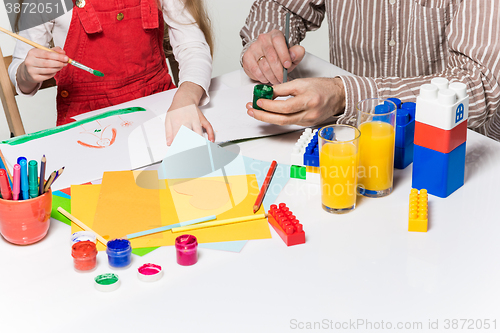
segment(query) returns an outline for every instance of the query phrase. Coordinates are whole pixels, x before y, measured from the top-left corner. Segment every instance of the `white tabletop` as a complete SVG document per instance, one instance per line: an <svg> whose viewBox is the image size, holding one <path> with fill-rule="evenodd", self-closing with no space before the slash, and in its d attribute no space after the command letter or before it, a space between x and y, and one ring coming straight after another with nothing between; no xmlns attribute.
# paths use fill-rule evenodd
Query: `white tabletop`
<svg viewBox="0 0 500 333"><path fill-rule="evenodd" d="M105 253L99 253L96 271L89 273L75 273L70 253L69 226L54 220L44 241L28 246L14 246L0 237L0 332L140 332L288 332L333 330L340 325L347 331L385 331L379 328L420 325L422 331L427 331L431 322L441 332L449 325L451 331L460 331L461 325L485 325L488 318L491 331L500 329L500 252L497 191L500 186L497 170L500 163L500 144L469 130L467 148L465 185L446 199L429 196L429 231L425 233L408 233L408 197L411 186L411 167L395 171L394 192L384 199L359 199L356 211L343 215L331 215L321 209L319 186L292 179L279 196L279 202L285 202L304 225L307 243L288 248L272 229L272 239L249 241L240 254L199 248L199 261L195 266L185 267L177 265L174 247L163 247L143 257L133 256L132 267L122 271L109 268ZM269 161L289 163L291 147L301 133L296 132L278 136L239 143L243 155ZM118 290L107 294L93 288L93 277L104 272L116 272L123 283ZM159 282L145 283L136 278L137 267L147 262L157 263L165 269L165 275ZM217 78L229 86L244 78L240 71Z"/></svg>

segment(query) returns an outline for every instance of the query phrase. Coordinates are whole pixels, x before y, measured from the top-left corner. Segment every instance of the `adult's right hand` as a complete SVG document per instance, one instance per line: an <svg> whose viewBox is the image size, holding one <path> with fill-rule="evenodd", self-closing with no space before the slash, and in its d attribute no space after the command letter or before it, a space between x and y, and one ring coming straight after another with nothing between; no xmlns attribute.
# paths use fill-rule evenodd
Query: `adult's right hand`
<svg viewBox="0 0 500 333"><path fill-rule="evenodd" d="M281 31L275 29L268 33L262 34L252 43L243 56L242 60L243 68L246 73L251 79L265 83L278 84L283 82L283 68L287 68L290 73L298 65L305 55L305 49L299 45L295 45L288 49L286 43L284 35Z"/></svg>
<svg viewBox="0 0 500 333"><path fill-rule="evenodd" d="M55 47L52 49L58 53L34 48L29 51L23 63L18 67L17 76L17 82L22 91L26 93L30 93L40 83L55 76L58 71L59 71L67 65L68 58L64 50L59 47Z"/></svg>

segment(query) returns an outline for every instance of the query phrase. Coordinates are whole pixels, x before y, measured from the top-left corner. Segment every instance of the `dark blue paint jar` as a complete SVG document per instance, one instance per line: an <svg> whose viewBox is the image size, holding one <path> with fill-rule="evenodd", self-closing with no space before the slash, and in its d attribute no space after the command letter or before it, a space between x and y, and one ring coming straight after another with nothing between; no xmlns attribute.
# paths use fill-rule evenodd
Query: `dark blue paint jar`
<svg viewBox="0 0 500 333"><path fill-rule="evenodd" d="M131 245L129 240L125 239L115 239L107 242L107 247L106 252L108 256L108 261L110 266L116 268L121 268L129 266L131 263L131 256L132 250Z"/></svg>

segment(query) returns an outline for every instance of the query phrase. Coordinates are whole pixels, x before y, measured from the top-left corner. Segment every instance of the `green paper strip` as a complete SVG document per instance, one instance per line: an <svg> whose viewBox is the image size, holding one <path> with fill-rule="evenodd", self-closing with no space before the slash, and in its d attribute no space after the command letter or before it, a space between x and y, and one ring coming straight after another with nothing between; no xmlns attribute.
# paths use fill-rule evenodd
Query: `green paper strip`
<svg viewBox="0 0 500 333"><path fill-rule="evenodd" d="M16 145L21 144L40 138L65 131L73 128L93 121L98 120L112 116L132 113L140 111L146 111L146 109L139 107L132 107L128 108L108 111L101 114L77 121L60 126L55 127L28 134L21 136L16 137L6 140L2 141L3 144Z"/></svg>
<svg viewBox="0 0 500 333"><path fill-rule="evenodd" d="M139 256L143 256L159 248L160 247L151 247L147 248L142 248L132 249L132 253Z"/></svg>

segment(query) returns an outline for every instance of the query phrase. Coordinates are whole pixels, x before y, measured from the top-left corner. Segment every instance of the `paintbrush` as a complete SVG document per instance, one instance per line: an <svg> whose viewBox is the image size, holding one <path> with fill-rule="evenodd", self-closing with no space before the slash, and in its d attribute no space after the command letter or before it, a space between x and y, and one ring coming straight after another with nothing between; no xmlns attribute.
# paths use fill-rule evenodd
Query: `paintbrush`
<svg viewBox="0 0 500 333"><path fill-rule="evenodd" d="M285 39L287 47L288 49L289 47L289 39L290 21L290 12L288 12L286 13L285 26ZM283 68L283 83L286 83L287 81L288 72L287 68Z"/></svg>
<svg viewBox="0 0 500 333"><path fill-rule="evenodd" d="M58 53L58 52L29 40L21 36L11 32L1 27L0 26L0 31L5 33L11 36L12 37L17 39L34 47L39 49L51 52ZM99 77L103 77L104 75L102 72L95 70L92 69L68 57L68 63L76 67L86 71L94 75Z"/></svg>

